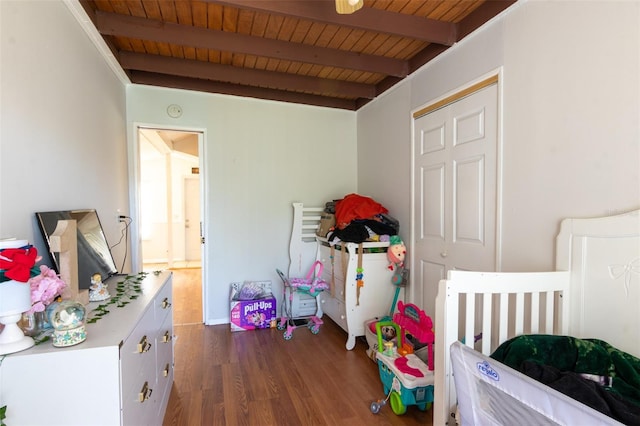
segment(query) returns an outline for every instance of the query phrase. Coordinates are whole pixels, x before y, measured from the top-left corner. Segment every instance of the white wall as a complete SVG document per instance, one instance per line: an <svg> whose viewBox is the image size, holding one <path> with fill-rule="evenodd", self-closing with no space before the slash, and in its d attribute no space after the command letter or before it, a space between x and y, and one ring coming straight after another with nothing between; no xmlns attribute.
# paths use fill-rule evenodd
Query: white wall
<svg viewBox="0 0 640 426"><path fill-rule="evenodd" d="M289 264L288 247L292 221L292 203L297 201L310 205L322 205L328 200L356 191L356 116L355 112L184 91L133 85L129 87L127 95L127 110L129 133L134 142L135 125L147 125L205 131L203 158L207 159L201 171L206 183L207 212L204 218L206 247L204 263L207 271L205 294L208 306L205 316L207 323L228 322L228 303L229 283L236 281L270 279L274 282L276 296L281 296L281 285L274 268L286 270ZM171 103L183 106L183 115L177 119L168 117L166 109Z"/></svg>
<svg viewBox="0 0 640 426"><path fill-rule="evenodd" d="M122 233L116 211L128 212L128 194L124 86L110 69L63 2L41 1L12 1L2 0L0 7L0 238L14 237L27 239L36 245L50 265L33 213L40 211L86 208L97 208L110 246L117 243ZM116 263L119 269L123 260L125 244L121 244L113 250Z"/></svg>
<svg viewBox="0 0 640 426"><path fill-rule="evenodd" d="M410 198L411 152L408 148L411 138L411 116L407 112L408 101L411 97L411 85L402 83L385 93L382 97L366 107L366 112L358 113L358 192L374 198L389 210L389 214L400 221L400 236L405 240L410 236Z"/></svg>
<svg viewBox="0 0 640 426"><path fill-rule="evenodd" d="M407 235L410 212L410 160L411 136L408 128L412 111L502 67L503 75L503 163L502 270L513 271L554 269L555 239L561 218L603 216L640 207L640 1L538 1L520 2L387 93L358 112L359 189L381 181L380 173L371 164L386 160L386 170L397 172L393 187L379 184L381 200L397 200L391 208L397 211Z"/></svg>
<svg viewBox="0 0 640 426"><path fill-rule="evenodd" d="M555 254L552 250L560 219L567 217L590 217L608 215L640 207L640 1L543 2L535 0L515 10L505 22L505 72L504 217L503 262L506 270L534 269L539 270L552 267Z"/></svg>

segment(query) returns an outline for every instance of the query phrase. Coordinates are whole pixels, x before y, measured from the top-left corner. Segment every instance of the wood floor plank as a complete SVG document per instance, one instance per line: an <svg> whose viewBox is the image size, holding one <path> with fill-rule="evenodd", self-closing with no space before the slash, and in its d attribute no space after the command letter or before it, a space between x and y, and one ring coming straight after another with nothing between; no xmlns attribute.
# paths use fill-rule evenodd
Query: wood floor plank
<svg viewBox="0 0 640 426"><path fill-rule="evenodd" d="M202 392L192 391L189 395L187 407L188 413L188 421L185 423L189 426L198 426L202 417L202 406L203 408L202 399Z"/></svg>
<svg viewBox="0 0 640 426"><path fill-rule="evenodd" d="M304 326L296 329L291 340L285 340L281 330L271 329L240 332L231 332L228 325L206 326L199 322L190 323L187 315L180 314L182 302L194 300L185 294L175 297L175 292L198 291L199 285L183 285L174 290L174 317L184 318L184 324L174 326L174 333L177 337L174 342L175 356L174 381L163 426L203 425L294 426L350 425L432 425L432 410L423 412L414 406L409 406L406 415L396 416L388 405L383 407L377 415L370 412L370 402L385 398L377 365L366 356L366 342L359 338L352 352L345 349L347 334L327 317L317 336ZM181 276L182 270L174 270L174 281L200 279L200 270L188 270L189 274Z"/></svg>

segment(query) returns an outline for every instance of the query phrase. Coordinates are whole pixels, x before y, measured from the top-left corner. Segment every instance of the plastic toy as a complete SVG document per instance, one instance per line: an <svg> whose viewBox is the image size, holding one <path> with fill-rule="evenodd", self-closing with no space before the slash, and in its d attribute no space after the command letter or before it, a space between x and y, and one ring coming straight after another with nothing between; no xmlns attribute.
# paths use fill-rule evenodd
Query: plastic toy
<svg viewBox="0 0 640 426"><path fill-rule="evenodd" d="M312 334L318 334L322 323L322 312L318 298L321 292L328 288L326 282L318 278L313 278L314 275L319 278L322 274L322 264L315 261L308 275L305 279L288 279L281 270L275 269L283 282L283 315L277 323L278 330L285 330L283 335L285 340L291 340L293 336L293 331L299 327L308 327ZM293 304L295 291L310 295L316 299L316 309L315 314L309 316L293 318ZM318 265L320 266L316 275L315 272Z"/></svg>
<svg viewBox="0 0 640 426"><path fill-rule="evenodd" d="M404 261L406 254L406 247L398 235L390 237L390 245L387 251L387 257L390 262L389 269L394 270L391 280L392 284L396 286L394 298L391 307L389 316L393 315L393 312L399 297L400 287L404 287L408 280L408 270L404 268Z"/></svg>
<svg viewBox="0 0 640 426"><path fill-rule="evenodd" d="M404 262L406 254L406 248L403 242L399 236L395 235L390 237L390 244L387 250L387 257L390 263L388 267L389 270L393 270L395 265L396 268L404 266Z"/></svg>
<svg viewBox="0 0 640 426"><path fill-rule="evenodd" d="M374 319L366 324L370 329L371 333L365 331L369 347L366 352L369 357L376 362L376 353L380 347L380 342L376 343L372 338L376 331L376 323L381 321L385 324L392 319L393 314L399 298L400 288L406 286L409 280L409 270L404 267L404 259L406 255L406 248L399 237L396 235L389 238L390 245L387 251L387 257L391 263L389 267L393 269L395 265L395 269L390 282L396 287L394 297L389 310L389 314L383 317ZM393 327L383 325L382 330L386 341L390 340L396 337L395 331L392 335L389 331L394 331Z"/></svg>
<svg viewBox="0 0 640 426"><path fill-rule="evenodd" d="M377 414L384 405L386 405L388 398L387 396L387 398L383 400L379 400L372 402L370 407L371 411L373 414Z"/></svg>
<svg viewBox="0 0 640 426"><path fill-rule="evenodd" d="M393 321L379 321L376 325L378 332L378 351L376 355L384 391L387 396L384 402L389 400L393 412L397 415L405 414L408 405L417 405L419 409L426 410L430 408L434 398L433 353L434 334L432 320L414 304L404 304L401 300L398 304L399 312L393 315ZM390 325L396 327L398 338L398 348L391 353L385 352L382 340L381 327ZM407 334L411 334L416 340L428 346L428 365L413 352L413 347L407 338ZM384 404L379 401L371 403L371 411L376 414Z"/></svg>

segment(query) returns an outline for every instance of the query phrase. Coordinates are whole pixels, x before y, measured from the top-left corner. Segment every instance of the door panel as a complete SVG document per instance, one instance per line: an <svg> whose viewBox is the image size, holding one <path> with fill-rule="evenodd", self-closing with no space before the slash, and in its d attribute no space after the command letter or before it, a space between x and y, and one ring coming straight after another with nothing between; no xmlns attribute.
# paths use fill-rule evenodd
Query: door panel
<svg viewBox="0 0 640 426"><path fill-rule="evenodd" d="M444 187L445 167L444 163L439 163L423 170L421 201L423 213L430 212L421 216L421 220L420 233L423 238L427 237L437 239L444 240Z"/></svg>
<svg viewBox="0 0 640 426"><path fill-rule="evenodd" d="M474 242L482 243L484 239L483 234L484 227L483 226L484 205L483 200L484 162L482 157L477 157L458 162L454 166L454 209L454 214L455 218L452 238L454 243L461 242L473 243Z"/></svg>
<svg viewBox="0 0 640 426"><path fill-rule="evenodd" d="M414 120L414 235L413 248L417 271L414 275L412 292L414 302L420 305L430 315L435 315L435 299L439 280L445 277L448 270L455 269L491 271L495 269L496 195L497 119L497 84L491 84L453 103Z"/></svg>
<svg viewBox="0 0 640 426"><path fill-rule="evenodd" d="M184 195L185 205L185 260L190 261L200 261L202 246L201 242L200 215L200 189L199 174L195 177L190 177L185 179L185 197Z"/></svg>

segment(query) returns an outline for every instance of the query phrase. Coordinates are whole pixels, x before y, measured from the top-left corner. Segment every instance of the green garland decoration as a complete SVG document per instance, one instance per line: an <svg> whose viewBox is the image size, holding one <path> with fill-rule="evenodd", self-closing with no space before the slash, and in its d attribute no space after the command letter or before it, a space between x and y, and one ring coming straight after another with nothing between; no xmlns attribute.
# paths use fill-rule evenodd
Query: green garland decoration
<svg viewBox="0 0 640 426"><path fill-rule="evenodd" d="M136 275L128 275L122 280L117 283L115 289L115 295L112 295L107 302L99 305L89 313L87 323L95 323L110 312L109 306L114 305L120 309L130 303L133 300L137 299L142 292L142 288L141 284L148 274L148 272L141 272Z"/></svg>

